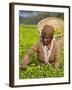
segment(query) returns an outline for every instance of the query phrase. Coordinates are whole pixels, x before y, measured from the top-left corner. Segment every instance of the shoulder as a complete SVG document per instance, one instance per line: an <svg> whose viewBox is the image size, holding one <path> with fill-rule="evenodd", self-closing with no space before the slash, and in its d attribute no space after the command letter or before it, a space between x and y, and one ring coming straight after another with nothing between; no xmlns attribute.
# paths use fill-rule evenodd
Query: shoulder
<svg viewBox="0 0 72 90"><path fill-rule="evenodd" d="M55 38L54 42L54 46L55 48L59 48L59 44L56 40Z"/></svg>
<svg viewBox="0 0 72 90"><path fill-rule="evenodd" d="M34 48L38 49L39 48L41 44L40 41L37 41L37 42L33 44L32 48Z"/></svg>

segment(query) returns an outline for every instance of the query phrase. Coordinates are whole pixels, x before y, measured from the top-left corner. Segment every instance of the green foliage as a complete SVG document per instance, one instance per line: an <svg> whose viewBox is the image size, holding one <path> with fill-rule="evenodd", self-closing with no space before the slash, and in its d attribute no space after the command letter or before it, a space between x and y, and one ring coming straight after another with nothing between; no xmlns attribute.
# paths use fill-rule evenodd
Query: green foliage
<svg viewBox="0 0 72 90"><path fill-rule="evenodd" d="M36 63L37 59L36 54L33 54L30 60L30 62L27 68L25 69L27 70L20 70L19 74L19 78L22 79L35 78L39 78L54 77L63 77L64 75L64 49L62 49L61 52L61 63L59 69L54 68L54 66L50 64L50 65L45 64L39 65ZM19 34L20 32L19 39L19 57L20 65L22 63L23 59L23 58L25 54L28 50L39 38L39 32L37 30L37 26L35 25L20 25L20 29ZM58 33L59 35L59 32L56 32L56 35Z"/></svg>
<svg viewBox="0 0 72 90"><path fill-rule="evenodd" d="M19 35L20 33L19 38L19 50L20 60L20 64L22 62L24 55L33 44L38 40L39 36L39 31L38 33L36 25L20 25L20 28Z"/></svg>
<svg viewBox="0 0 72 90"><path fill-rule="evenodd" d="M54 32L55 36L57 36L63 33L62 32L60 29L56 28L55 27Z"/></svg>
<svg viewBox="0 0 72 90"><path fill-rule="evenodd" d="M40 78L53 77L62 77L63 75L63 68L59 69L54 68L53 65L40 65L32 64L28 66L26 70L23 70L19 71L23 73L20 73L20 75L21 79L34 78Z"/></svg>
<svg viewBox="0 0 72 90"><path fill-rule="evenodd" d="M50 12L45 12L41 11L43 12L37 11L20 11L19 14L19 18L20 24L25 24L29 25L34 24L38 24L39 21L46 18L51 17L57 17L63 19L64 19L64 13ZM26 17L23 16L28 16ZM23 14L23 15L22 16L22 14Z"/></svg>

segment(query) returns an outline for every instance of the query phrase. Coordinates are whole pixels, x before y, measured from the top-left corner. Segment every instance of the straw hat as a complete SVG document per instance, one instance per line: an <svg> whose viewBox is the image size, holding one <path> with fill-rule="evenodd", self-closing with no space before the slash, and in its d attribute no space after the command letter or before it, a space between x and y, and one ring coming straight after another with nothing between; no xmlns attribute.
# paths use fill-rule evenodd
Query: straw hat
<svg viewBox="0 0 72 90"><path fill-rule="evenodd" d="M64 42L64 21L62 19L55 17L47 17L49 18L42 19L37 25L38 30L40 33L40 35L42 31L44 26L47 25L49 25L53 27L54 29L61 30L62 34L61 34L57 36L56 35L57 40L60 44L60 46L63 46Z"/></svg>
<svg viewBox="0 0 72 90"><path fill-rule="evenodd" d="M56 29L58 29L62 31L63 34L64 32L64 23L62 19L55 17L51 17L43 19L37 24L38 30L41 34L42 28L43 30L44 25L49 25Z"/></svg>

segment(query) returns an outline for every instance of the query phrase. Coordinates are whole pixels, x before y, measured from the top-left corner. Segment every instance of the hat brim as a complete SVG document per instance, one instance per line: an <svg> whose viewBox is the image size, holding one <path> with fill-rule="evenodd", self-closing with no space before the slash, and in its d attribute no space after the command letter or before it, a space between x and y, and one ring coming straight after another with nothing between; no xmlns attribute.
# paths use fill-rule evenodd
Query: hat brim
<svg viewBox="0 0 72 90"><path fill-rule="evenodd" d="M55 17L50 17L43 19L37 24L38 30L41 34L42 28L43 30L44 25L49 25L53 27L54 29L58 29L61 30L62 33L64 33L64 21L62 19Z"/></svg>

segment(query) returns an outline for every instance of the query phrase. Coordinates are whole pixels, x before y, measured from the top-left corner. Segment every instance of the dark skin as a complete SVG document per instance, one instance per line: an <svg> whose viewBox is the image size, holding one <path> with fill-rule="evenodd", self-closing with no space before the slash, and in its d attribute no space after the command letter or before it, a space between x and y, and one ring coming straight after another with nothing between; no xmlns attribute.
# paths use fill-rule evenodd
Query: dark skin
<svg viewBox="0 0 72 90"><path fill-rule="evenodd" d="M54 28L50 26L46 25L45 25L43 29L41 34L42 38L42 41L43 45L50 46L51 40L53 39L54 33Z"/></svg>
<svg viewBox="0 0 72 90"><path fill-rule="evenodd" d="M46 45L50 49L51 46L51 41L52 41L54 35L54 28L50 26L48 26L48 25L44 27L41 34L41 41L43 43L43 45ZM29 64L29 60L31 55L33 54L32 52L34 51L31 51L29 52L30 53L25 55L23 63L20 67L21 69L26 69L27 65ZM59 66L59 60L58 59L59 59L59 55L57 55L58 52L60 51L57 51L58 49L57 48L55 52L56 53L56 57L55 56L56 60L55 60L56 62L55 62L55 66L57 68ZM32 53L32 54L31 53ZM30 55L31 54L31 55Z"/></svg>
<svg viewBox="0 0 72 90"><path fill-rule="evenodd" d="M50 48L52 39L53 37L53 35L44 33L42 31L42 41L43 45L45 45L49 48ZM24 64L22 68L21 66L21 69L26 69L27 65L25 66ZM27 56L27 58L28 58L28 57Z"/></svg>
<svg viewBox="0 0 72 90"><path fill-rule="evenodd" d="M51 41L53 37L53 35L44 33L43 31L42 33L42 41L43 45L49 46L50 48Z"/></svg>

